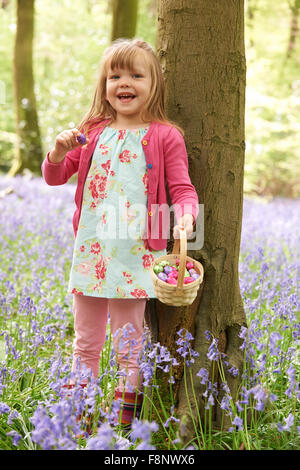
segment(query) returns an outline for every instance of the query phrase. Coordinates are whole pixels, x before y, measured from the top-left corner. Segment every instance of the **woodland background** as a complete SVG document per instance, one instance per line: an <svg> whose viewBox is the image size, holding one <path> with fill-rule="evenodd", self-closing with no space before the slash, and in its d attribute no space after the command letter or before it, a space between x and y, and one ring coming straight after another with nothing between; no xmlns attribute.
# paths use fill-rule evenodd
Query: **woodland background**
<svg viewBox="0 0 300 470"><path fill-rule="evenodd" d="M300 106L300 79L299 0L247 0L245 6L245 29L247 69L245 195L300 197L300 154L298 141ZM109 43L112 26L112 1L102 0L35 0L35 11L33 63L38 118L44 154L53 144L56 135L63 129L75 126L89 107L96 82L98 66L102 52ZM11 167L14 154L15 128L15 113L13 91L13 54L16 25L16 1L2 1L4 8L0 9L0 54L1 58L0 93L0 173L7 173ZM150 42L155 48L156 32L157 0L139 0L136 36Z"/></svg>
<svg viewBox="0 0 300 470"><path fill-rule="evenodd" d="M232 450L299 449L299 338L300 284L299 241L300 167L299 163L300 59L299 22L300 0L245 0L245 38L247 69L246 106L246 146L244 200L242 215L244 145L244 51L242 45L243 1L193 0L190 10L188 0L35 0L33 64L35 100L22 92L19 106L15 106L14 83L17 74L18 87L24 91L31 79L23 64L26 33L17 34L16 6L22 7L19 24L24 28L32 0L1 0L0 5L0 205L0 449L59 449L118 450L167 449ZM111 41L116 8L119 12L128 3L138 6L136 36L156 46L165 61L176 57L183 68L174 69L170 60L165 69L170 117L184 120L179 105L184 94L186 114L199 116L185 127L191 175L206 208L204 248L192 256L205 264L204 288L192 306L181 308L165 306L150 310L150 317L157 319L158 342L147 340L139 365L144 377L144 397L141 418L135 421L130 432L114 425L114 391L119 375L109 333L101 355L99 378L85 389L75 388L76 401L63 393L69 378L74 334L71 296L65 295L74 242L71 221L74 205L74 183L51 188L41 179L40 164L61 130L76 126L90 107L102 54ZM184 32L184 46L191 43L201 50L198 72L204 76L186 76L185 47L176 50L177 38ZM16 158L23 153L22 167L36 170L35 178L27 171L14 177ZM30 149L24 137L17 142L17 135L39 139L37 151ZM31 132L34 120L31 114L33 100L38 114L38 131ZM92 417L92 434L87 433L87 421L83 409ZM215 128L222 137L225 127L229 130L222 141L215 139ZM227 49L234 36L237 56ZM195 334L184 321L195 318ZM14 54L16 36L18 41L18 61ZM173 70L177 70L178 80L174 88ZM213 120L207 119L212 107ZM212 24L217 31L211 35ZM198 42L191 37L202 37Z"/></svg>

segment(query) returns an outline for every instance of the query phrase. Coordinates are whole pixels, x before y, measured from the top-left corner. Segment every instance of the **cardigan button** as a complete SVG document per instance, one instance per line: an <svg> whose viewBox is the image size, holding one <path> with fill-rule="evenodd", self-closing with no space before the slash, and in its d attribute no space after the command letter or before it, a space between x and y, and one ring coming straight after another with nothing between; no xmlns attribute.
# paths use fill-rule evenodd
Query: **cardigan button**
<svg viewBox="0 0 300 470"><path fill-rule="evenodd" d="M148 143L147 140L143 140L142 143L145 147Z"/></svg>
<svg viewBox="0 0 300 470"><path fill-rule="evenodd" d="M152 164L148 163L150 164L147 164L147 168L150 169L152 168Z"/></svg>
<svg viewBox="0 0 300 470"><path fill-rule="evenodd" d="M153 215L152 211L149 211L148 214L150 217Z"/></svg>

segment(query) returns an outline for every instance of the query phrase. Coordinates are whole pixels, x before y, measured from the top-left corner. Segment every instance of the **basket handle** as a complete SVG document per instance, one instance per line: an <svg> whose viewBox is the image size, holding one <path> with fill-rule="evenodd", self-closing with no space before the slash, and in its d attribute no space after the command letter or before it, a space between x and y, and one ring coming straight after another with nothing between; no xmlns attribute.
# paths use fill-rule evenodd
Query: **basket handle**
<svg viewBox="0 0 300 470"><path fill-rule="evenodd" d="M179 254L180 256L180 260L178 273L178 277L176 291L176 295L183 295L183 291L184 277L186 263L187 243L186 232L185 228L180 227L179 231L180 235L180 239L175 239L172 254Z"/></svg>

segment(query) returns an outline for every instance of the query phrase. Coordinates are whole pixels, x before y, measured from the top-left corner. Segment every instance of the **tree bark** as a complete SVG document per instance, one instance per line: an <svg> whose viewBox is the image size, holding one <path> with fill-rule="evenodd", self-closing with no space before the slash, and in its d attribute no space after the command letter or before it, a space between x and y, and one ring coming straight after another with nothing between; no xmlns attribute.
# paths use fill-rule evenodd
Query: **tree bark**
<svg viewBox="0 0 300 470"><path fill-rule="evenodd" d="M178 404L177 409L181 422L181 437L185 443L192 438L194 430L189 404L195 417L197 404L200 408L200 412L203 417L203 395L204 389L196 375L202 366L212 373L212 363L207 356L209 342L205 334L206 329L219 341L219 347L227 354L227 360L241 372L236 379L225 373L233 398L236 396L243 366L243 354L239 347L241 343L239 336L240 327L247 324L240 291L238 266L241 232L245 143L244 126L245 104L245 80L246 72L244 42L244 0L234 0L227 2L196 0L160 0L158 10L158 29L157 50L166 81L166 105L168 117L176 122L184 129L189 162L189 173L199 196L199 202L204 204L204 246L199 250L187 253L202 263L205 271L204 284L192 306L185 308L168 307L156 300L150 302L147 317L156 340L168 347L172 353L176 352L174 341L177 330L184 327L194 335L193 349L200 353L190 368L197 402L194 401L190 379L185 386L182 376L182 368L178 370L176 381ZM215 426L221 426L221 410L214 407Z"/></svg>
<svg viewBox="0 0 300 470"><path fill-rule="evenodd" d="M12 175L20 173L26 168L37 174L41 174L41 165L43 156L34 90L33 63L32 55L34 26L34 0L18 0L16 5L17 7L17 25L14 54L14 92L16 115L16 128L17 140L16 153L12 167L9 173Z"/></svg>
<svg viewBox="0 0 300 470"><path fill-rule="evenodd" d="M120 38L132 38L135 36L137 20L138 0L113 0L112 6L113 8L113 15L112 24L111 41Z"/></svg>

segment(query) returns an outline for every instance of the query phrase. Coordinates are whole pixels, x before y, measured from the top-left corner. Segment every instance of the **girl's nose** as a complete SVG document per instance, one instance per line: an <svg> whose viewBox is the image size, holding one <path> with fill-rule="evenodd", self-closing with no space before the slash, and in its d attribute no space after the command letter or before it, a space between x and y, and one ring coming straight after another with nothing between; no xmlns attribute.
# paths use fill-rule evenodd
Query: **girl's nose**
<svg viewBox="0 0 300 470"><path fill-rule="evenodd" d="M130 78L126 76L122 77L121 78L120 83L121 81L120 85L124 87L125 85L125 87L130 85Z"/></svg>

